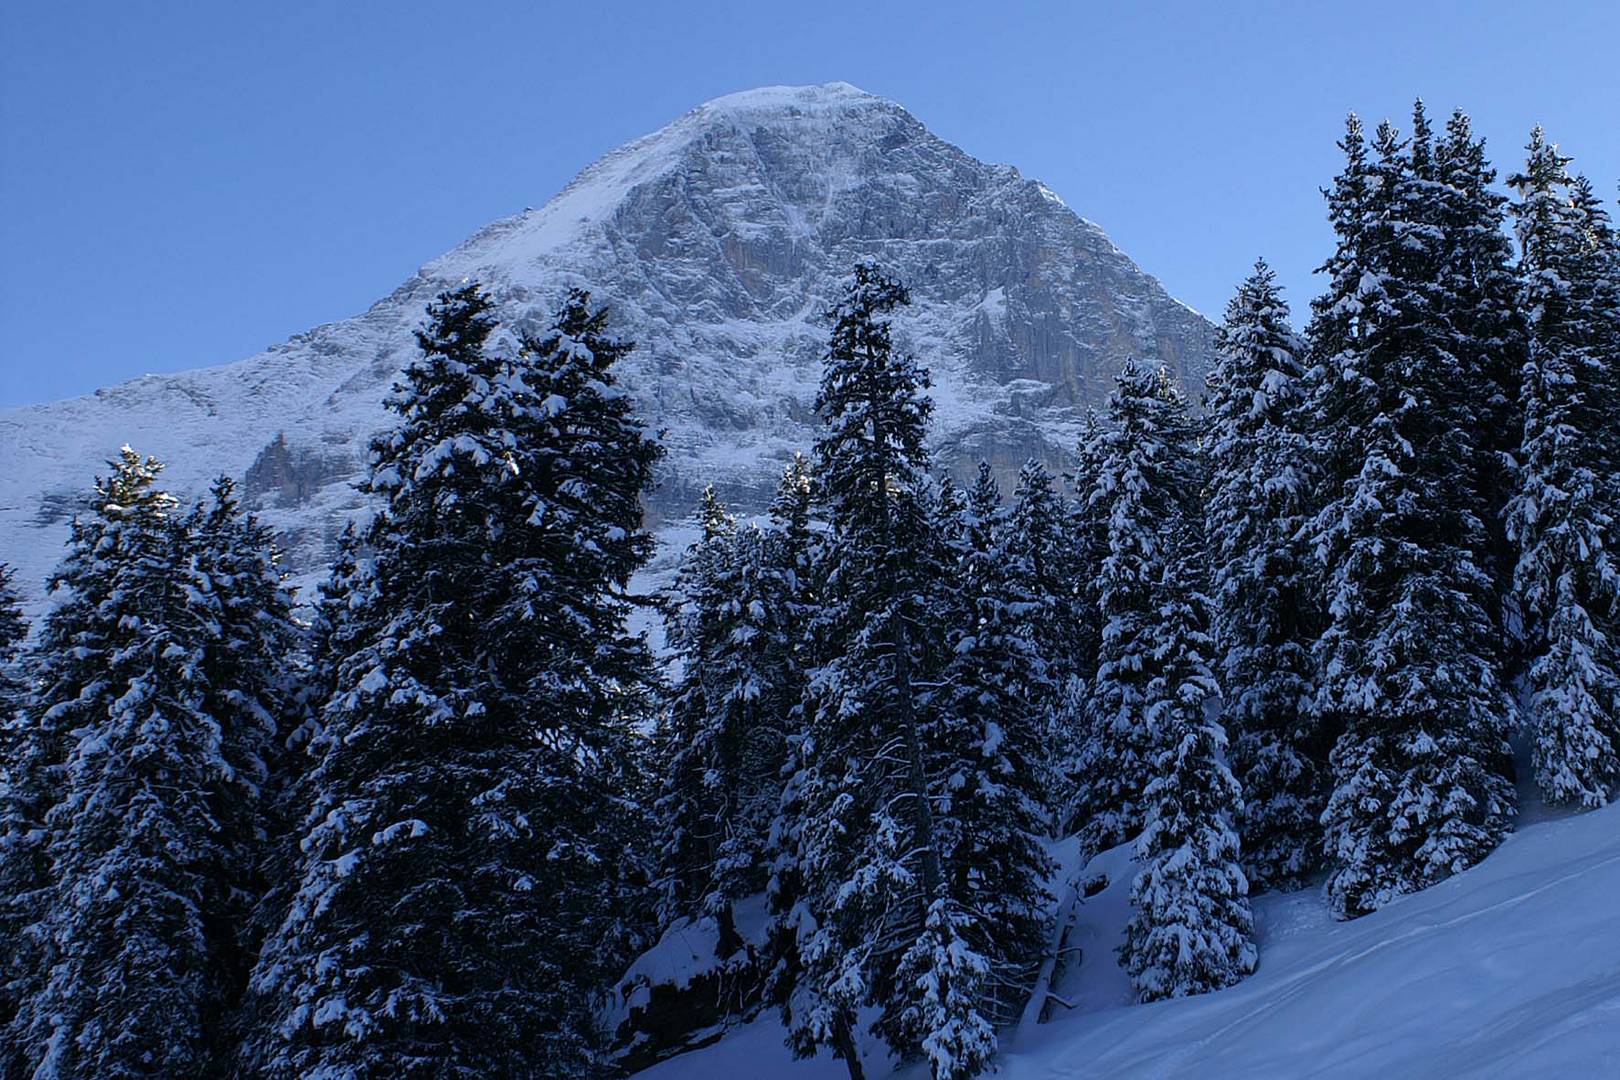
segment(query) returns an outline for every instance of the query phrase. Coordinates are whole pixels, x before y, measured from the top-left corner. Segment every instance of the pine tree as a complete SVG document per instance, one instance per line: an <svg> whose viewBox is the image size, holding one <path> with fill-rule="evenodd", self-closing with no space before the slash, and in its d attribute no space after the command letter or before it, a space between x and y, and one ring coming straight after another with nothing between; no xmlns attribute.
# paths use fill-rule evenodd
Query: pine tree
<svg viewBox="0 0 1620 1080"><path fill-rule="evenodd" d="M1119 957L1144 1001L1191 995L1231 985L1253 970L1257 960L1246 878L1239 866L1239 840L1229 823L1242 807L1239 786L1222 757L1227 742L1220 724L1209 717L1205 706L1219 692L1208 661L1213 644L1207 632L1208 605L1200 562L1206 544L1194 513L1175 527L1154 590L1155 612L1150 632L1155 667L1146 688L1142 719L1154 774L1143 794L1146 822L1134 849L1142 868L1132 886L1133 913Z"/></svg>
<svg viewBox="0 0 1620 1080"><path fill-rule="evenodd" d="M1313 713L1311 648L1320 620L1311 555L1298 536L1307 516L1316 479L1303 426L1304 346L1290 328L1288 310L1269 267L1261 260L1229 304L1218 336L1216 365L1210 373L1207 406L1212 474L1207 513L1213 568L1213 626L1222 685L1227 689L1222 718L1234 737L1230 759L1245 795L1240 822L1247 875L1255 888L1298 886L1320 859L1322 790L1327 753Z"/></svg>
<svg viewBox="0 0 1620 1080"><path fill-rule="evenodd" d="M1109 418L1115 427L1099 438L1100 464L1089 503L1105 525L1107 551L1098 576L1098 606L1103 625L1098 669L1087 703L1086 730L1074 770L1078 786L1075 816L1088 850L1100 852L1138 834L1145 820L1144 793L1152 770L1151 745L1144 715L1147 688L1157 670L1152 631L1155 608L1154 590L1166 566L1168 540L1191 509L1201 487L1193 429L1185 403L1164 373L1128 360L1109 399Z"/></svg>
<svg viewBox="0 0 1620 1080"><path fill-rule="evenodd" d="M1332 276L1328 292L1313 304L1310 424L1327 494L1308 529L1323 570L1328 624L1316 642L1317 710L1336 741L1329 759L1334 787L1323 814L1331 902L1342 917L1354 917L1474 864L1500 842L1512 814L1510 766L1490 575L1478 558L1487 545L1476 486L1456 481L1477 460L1468 441L1473 424L1459 428L1451 384L1461 378L1443 274L1444 216L1429 176L1433 167L1422 127L1409 148L1387 124L1380 126L1370 160L1353 116L1343 145L1348 162L1328 197L1339 248L1323 269Z"/></svg>
<svg viewBox="0 0 1620 1080"><path fill-rule="evenodd" d="M1608 549L1616 524L1616 471L1620 466L1620 440L1613 425L1620 366L1620 335L1605 223L1587 185L1576 185L1567 172L1568 162L1537 128L1532 134L1525 171L1511 179L1520 196L1514 208L1522 254L1520 306L1530 323L1530 348L1523 379L1524 435L1519 490L1509 508L1509 531L1520 552L1513 580L1519 608L1528 623L1530 710L1535 776L1548 801L1604 806L1620 779L1620 657L1615 608L1620 576Z"/></svg>
<svg viewBox="0 0 1620 1080"><path fill-rule="evenodd" d="M202 1076L213 1058L210 1043L228 1000L236 926L217 914L230 911L236 879L221 810L229 810L235 774L226 744L229 724L211 711L220 699L210 693L208 654L217 608L192 558L193 544L172 498L153 487L161 466L125 448L86 514L76 519L68 553L52 584L68 596L47 621L38 654L39 690L29 710L33 732L19 771L25 783L10 799L9 819L31 815L43 826L22 850L10 849L26 873L45 872L19 893L35 919L25 960L25 993L12 1033L33 1076Z"/></svg>
<svg viewBox="0 0 1620 1080"><path fill-rule="evenodd" d="M381 505L362 538L370 556L356 619L315 744L296 888L254 971L254 1028L243 1067L259 1076L586 1076L606 1068L597 1049L590 995L621 969L639 861L631 846L643 816L626 798L639 726L648 717L653 671L645 642L626 633L625 584L653 549L638 505L660 451L631 414L632 402L615 383L614 365L629 348L605 336L606 310L592 311L584 292L570 294L544 338L526 338L520 359L499 356L489 347L491 302L475 284L440 296L417 340L423 352L390 399L399 426L377 440L366 489Z"/></svg>

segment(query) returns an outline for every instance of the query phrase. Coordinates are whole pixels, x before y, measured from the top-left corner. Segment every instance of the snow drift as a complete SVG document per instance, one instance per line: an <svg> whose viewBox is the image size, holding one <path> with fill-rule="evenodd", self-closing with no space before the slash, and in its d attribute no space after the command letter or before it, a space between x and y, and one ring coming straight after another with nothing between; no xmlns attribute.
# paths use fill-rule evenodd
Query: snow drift
<svg viewBox="0 0 1620 1080"><path fill-rule="evenodd" d="M1080 966L1058 981L1057 992L1075 1006L1042 1025L1004 1034L999 1074L1010 1080L1077 1080L1081 1078L1590 1077L1620 1075L1620 805L1591 813L1540 821L1521 828L1481 865L1354 922L1334 922L1317 890L1260 896L1254 902L1261 956L1259 971L1237 987L1199 997L1146 1005L1130 1003L1128 982L1110 952L1128 915L1129 863L1119 849L1094 859L1081 878L1110 872L1110 886L1079 906L1074 942L1086 950ZM720 1077L845 1077L843 1064L827 1056L795 1063L781 1044L781 1029L769 1015L739 1028L714 1045L661 1063L638 1075L654 1080ZM879 1047L866 1060L869 1077L889 1074ZM927 1073L913 1069L897 1074L915 1080Z"/></svg>

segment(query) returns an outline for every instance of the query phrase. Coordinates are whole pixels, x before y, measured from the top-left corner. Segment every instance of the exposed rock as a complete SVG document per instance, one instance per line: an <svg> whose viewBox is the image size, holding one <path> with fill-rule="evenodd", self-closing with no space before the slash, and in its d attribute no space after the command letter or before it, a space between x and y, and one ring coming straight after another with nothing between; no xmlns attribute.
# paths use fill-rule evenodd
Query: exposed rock
<svg viewBox="0 0 1620 1080"><path fill-rule="evenodd" d="M390 421L381 401L414 351L412 332L434 294L470 277L487 283L509 326L539 328L568 286L585 286L613 309L613 328L639 344L623 373L651 428L664 430L669 453L649 508L657 521L682 516L710 480L748 509L762 507L783 464L815 439L813 403L826 327L821 317L856 259L874 258L910 284L915 302L897 321L899 337L932 368L940 464L966 476L980 456L1009 476L1031 454L1059 467L1073 447L1085 405L1099 403L1127 355L1162 362L1191 390L1199 386L1210 355L1212 326L1180 303L1049 190L1009 166L984 164L940 139L897 105L839 83L816 87L761 89L718 99L596 162L545 206L496 222L424 268L361 316L310 330L241 363L169 376L149 376L81 398L0 413L0 556L17 562L34 596L58 553L65 528L44 494L87 489L100 463L125 442L171 463L165 481L184 494L200 491L221 470L244 476L248 490L290 542L290 566L315 574L344 518L363 509L353 486L370 436Z"/></svg>

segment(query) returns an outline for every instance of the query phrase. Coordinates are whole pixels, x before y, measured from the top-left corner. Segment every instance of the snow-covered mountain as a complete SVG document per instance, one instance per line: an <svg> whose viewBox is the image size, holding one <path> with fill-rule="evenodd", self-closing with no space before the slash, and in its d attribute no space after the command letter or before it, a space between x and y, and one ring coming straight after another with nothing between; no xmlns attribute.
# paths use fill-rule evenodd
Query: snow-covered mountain
<svg viewBox="0 0 1620 1080"><path fill-rule="evenodd" d="M381 401L414 350L412 332L435 293L467 278L486 283L512 326L541 322L568 286L583 286L612 307L614 330L640 344L623 375L653 427L665 430L669 456L651 507L656 519L684 514L706 481L743 505L758 504L788 456L812 443L813 400L826 328L819 317L856 258L873 256L911 285L914 303L900 322L902 338L934 371L935 439L943 464L964 471L981 456L1008 472L1032 453L1056 465L1073 446L1085 405L1100 403L1120 362L1132 355L1164 363L1193 390L1208 361L1212 329L1046 188L1009 166L984 164L932 134L901 107L842 82L812 87L759 89L717 99L597 161L547 204L494 223L437 259L359 317L315 328L242 362L174 375L149 376L70 400L0 412L0 560L13 562L32 601L57 556L67 517L103 461L123 442L169 461L168 486L191 493L222 471L237 475L289 544L292 567L309 572L324 562L344 518L361 505L354 489L369 436L388 422Z"/></svg>

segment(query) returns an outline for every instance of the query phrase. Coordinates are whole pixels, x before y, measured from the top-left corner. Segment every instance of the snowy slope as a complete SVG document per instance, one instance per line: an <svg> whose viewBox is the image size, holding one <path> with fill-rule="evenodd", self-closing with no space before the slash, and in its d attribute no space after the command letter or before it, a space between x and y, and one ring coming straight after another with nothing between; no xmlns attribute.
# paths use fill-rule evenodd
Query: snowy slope
<svg viewBox="0 0 1620 1080"><path fill-rule="evenodd" d="M1107 951L1128 912L1123 853L1104 853L1090 868L1112 870L1113 885L1080 908L1087 958L1060 991L1078 1007L1033 1030L1014 1034L998 1075L1008 1080L1120 1078L1493 1077L1620 1077L1620 805L1600 811L1527 825L1480 866L1351 923L1333 922L1315 891L1262 896L1255 905L1262 952L1260 970L1238 987L1196 998L1146 1005L1128 1004L1128 986ZM842 1077L843 1065L828 1058L792 1063L774 1020L760 1020L707 1049L672 1059L639 1074L651 1080L694 1080L711 1077ZM887 1075L877 1055L867 1059L869 1077Z"/></svg>
<svg viewBox="0 0 1620 1080"><path fill-rule="evenodd" d="M239 363L169 376L147 376L82 398L0 412L0 560L16 563L31 600L59 552L67 516L99 466L124 442L170 461L170 486L195 492L221 470L246 478L246 490L287 537L296 569L313 570L328 556L344 517L361 509L353 489L370 435L388 422L381 403L398 370L415 355L411 333L432 295L468 277L487 283L510 322L543 320L569 286L582 285L613 307L615 331L640 343L623 374L650 424L667 432L668 457L651 508L658 519L684 514L710 479L731 499L757 507L786 458L812 441L812 404L825 328L819 317L856 258L877 257L911 284L916 302L902 322L902 337L934 370L935 442L946 464L965 469L981 454L1008 471L1033 452L1055 463L1072 445L1083 405L1100 401L1118 364L1129 354L1167 363L1190 387L1201 383L1212 330L1047 189L1008 166L984 164L936 137L898 105L844 84L746 91L711 102L597 161L547 204L496 222L436 260L357 318L319 327Z"/></svg>

